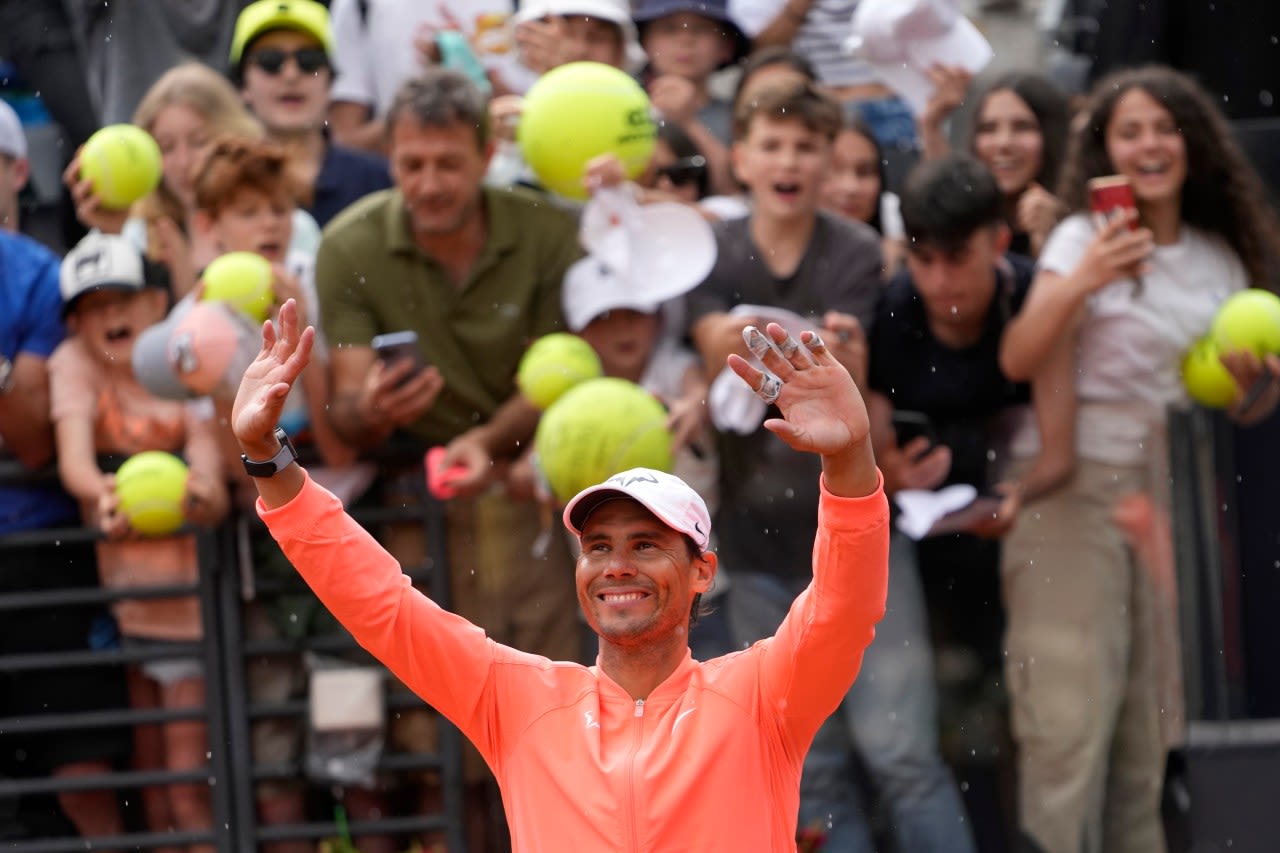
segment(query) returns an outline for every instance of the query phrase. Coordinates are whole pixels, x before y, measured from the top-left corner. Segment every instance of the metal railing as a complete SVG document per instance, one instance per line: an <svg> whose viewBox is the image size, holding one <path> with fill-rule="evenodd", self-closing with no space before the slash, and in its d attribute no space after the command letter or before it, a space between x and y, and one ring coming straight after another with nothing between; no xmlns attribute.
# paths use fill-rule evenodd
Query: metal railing
<svg viewBox="0 0 1280 853"><path fill-rule="evenodd" d="M200 578L195 585L118 589L98 587L0 593L0 619L12 611L110 603L117 600L197 595L205 628L201 642L164 644L160 647L90 649L66 651L0 655L0 674L89 666L119 667L161 659L198 657L204 665L207 704L202 708L117 708L0 719L0 734L10 738L59 732L86 731L197 719L206 723L210 752L207 766L196 771L126 770L95 776L0 778L0 803L29 795L108 789L123 794L145 787L207 781L211 800L213 827L200 832L130 831L121 836L88 838L76 836L5 841L5 853L57 853L98 849L144 850L174 844L212 844L221 853L247 853L273 841L304 839L318 841L345 831L356 837L364 834L415 835L430 831L443 833L450 851L464 851L461 738L455 727L440 719L438 750L432 753L382 753L377 766L379 775L431 770L441 779L443 805L437 813L394 815L339 824L336 819L318 819L312 809L306 822L264 825L257 820L255 788L269 779L308 782L303 760L275 764L255 764L251 735L255 720L280 717L304 726L310 709L305 697L270 703L251 699L246 662L257 656L300 656L307 652L368 657L344 631L324 636L251 640L245 636L245 589L265 598L278 590L268 583L248 583L237 539L237 525L261 525L261 521L233 511L216 529L196 531ZM351 514L364 526L396 523L421 525L428 562L404 569L418 583L427 583L435 600L447 608L449 590L442 506L423 487L406 506L353 509ZM62 527L0 536L0 566L6 551L16 547L97 540L97 532L83 527ZM0 485L48 480L53 472L27 473L15 463L0 461ZM388 714L426 705L407 692L393 691L386 698ZM388 465L420 457L421 450L398 446L381 454L377 460Z"/></svg>

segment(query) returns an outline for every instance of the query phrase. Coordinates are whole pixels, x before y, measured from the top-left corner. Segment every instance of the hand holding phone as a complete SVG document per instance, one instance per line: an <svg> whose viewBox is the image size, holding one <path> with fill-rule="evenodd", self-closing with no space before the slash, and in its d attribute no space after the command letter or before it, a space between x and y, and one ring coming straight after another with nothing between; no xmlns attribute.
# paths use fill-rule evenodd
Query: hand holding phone
<svg viewBox="0 0 1280 853"><path fill-rule="evenodd" d="M419 348L417 333L410 330L378 335L372 339L370 344L386 367L390 367L406 359L413 365L413 369L400 384L403 384L428 365Z"/></svg>
<svg viewBox="0 0 1280 853"><path fill-rule="evenodd" d="M892 415L892 421L898 447L902 448L917 438L922 436L928 439L928 446L924 452L931 450L939 443L938 436L928 415L922 412L906 410L895 410Z"/></svg>
<svg viewBox="0 0 1280 853"><path fill-rule="evenodd" d="M1119 216L1129 217L1129 230L1136 230L1139 226L1136 218L1131 215L1137 208L1131 184L1125 176L1112 175L1090 179L1087 183L1087 187L1091 211L1105 222L1109 222Z"/></svg>

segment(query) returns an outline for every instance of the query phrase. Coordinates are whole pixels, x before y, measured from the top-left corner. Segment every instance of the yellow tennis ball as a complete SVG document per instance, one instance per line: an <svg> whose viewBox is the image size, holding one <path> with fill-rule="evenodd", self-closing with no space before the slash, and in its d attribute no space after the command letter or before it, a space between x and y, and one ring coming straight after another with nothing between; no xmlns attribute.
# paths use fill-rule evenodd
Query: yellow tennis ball
<svg viewBox="0 0 1280 853"><path fill-rule="evenodd" d="M121 465L117 472L115 489L120 501L120 511L128 520L133 529L144 535L153 536L166 536L178 530L184 522L183 501L188 473L187 465L175 455L161 451L144 451L132 456Z"/></svg>
<svg viewBox="0 0 1280 853"><path fill-rule="evenodd" d="M648 165L654 148L657 130L646 91L630 76L615 67L593 62L572 62L558 67L541 76L526 93L516 134L524 159L545 187L568 198L585 199L587 195L583 182L586 162L600 154L613 153L620 159L629 178L637 178Z"/></svg>
<svg viewBox="0 0 1280 853"><path fill-rule="evenodd" d="M1268 291L1250 288L1235 293L1224 302L1213 321L1211 334L1220 352L1229 352L1242 349L1251 350L1260 357L1268 353L1280 353L1280 298Z"/></svg>
<svg viewBox="0 0 1280 853"><path fill-rule="evenodd" d="M535 436L539 468L556 498L563 504L587 486L594 485L621 471L636 467L645 467L670 472L673 466L672 435L666 424L668 413L660 401L639 385L622 379L607 377L589 380L574 387L561 396L542 416Z"/></svg>
<svg viewBox="0 0 1280 853"><path fill-rule="evenodd" d="M223 301L260 323L268 317L274 300L272 286L274 275L271 265L264 257L252 252L228 252L218 257L207 266L202 277L204 284L203 299L213 301Z"/></svg>
<svg viewBox="0 0 1280 853"><path fill-rule="evenodd" d="M1233 377L1219 359L1220 350L1211 338L1204 338L1195 343L1184 357L1181 366L1181 373L1184 386L1193 400L1208 408L1225 408L1231 405L1237 394L1237 385Z"/></svg>
<svg viewBox="0 0 1280 853"><path fill-rule="evenodd" d="M517 369L516 382L521 392L540 409L546 410L565 392L578 383L601 376L603 372L599 357L590 344L576 335L565 333L552 333L536 340L523 355Z"/></svg>
<svg viewBox="0 0 1280 853"><path fill-rule="evenodd" d="M159 147L151 135L139 127L129 124L117 124L104 127L93 134L79 151L80 175L91 183L103 206L114 209L124 209L151 192L159 183L162 173L162 157Z"/></svg>

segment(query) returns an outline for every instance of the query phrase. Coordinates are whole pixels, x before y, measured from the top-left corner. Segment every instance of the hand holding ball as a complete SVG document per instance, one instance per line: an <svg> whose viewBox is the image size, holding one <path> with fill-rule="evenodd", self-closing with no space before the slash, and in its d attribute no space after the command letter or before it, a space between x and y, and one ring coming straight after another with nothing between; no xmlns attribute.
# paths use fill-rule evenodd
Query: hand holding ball
<svg viewBox="0 0 1280 853"><path fill-rule="evenodd" d="M103 206L112 209L124 209L154 190L160 180L162 172L162 155L156 142L145 130L130 124L117 124L107 126L94 133L79 151L80 176L92 184L95 193Z"/></svg>
<svg viewBox="0 0 1280 853"><path fill-rule="evenodd" d="M1233 403L1238 392L1237 382L1220 360L1220 350L1212 338L1204 338L1197 342L1184 357L1181 367L1182 380L1189 396L1198 403L1209 408L1225 409Z"/></svg>
<svg viewBox="0 0 1280 853"><path fill-rule="evenodd" d="M638 177L648 165L656 141L656 125L650 113L650 101L644 89L626 73L611 66L592 62L572 62L558 67L541 76L526 93L516 136L525 160L545 187L563 196L584 200L587 196L583 183L586 162L599 155L612 152L619 158L629 179Z"/></svg>
<svg viewBox="0 0 1280 853"><path fill-rule="evenodd" d="M204 284L203 299L213 301L224 301L259 323L268 318L274 299L273 289L274 273L269 262L257 253L241 251L227 253L217 258L207 266L202 277Z"/></svg>
<svg viewBox="0 0 1280 853"><path fill-rule="evenodd" d="M1211 335L1220 352L1231 352L1242 349L1251 351L1260 358L1269 353L1280 353L1280 298L1268 291L1252 288L1237 292L1227 299L1219 310L1213 322Z"/></svg>
<svg viewBox="0 0 1280 853"><path fill-rule="evenodd" d="M183 506L188 470L186 464L174 455L161 451L144 451L129 458L117 471L115 491L119 499L120 513L126 517L134 530L146 536L167 536L178 530L185 520Z"/></svg>
<svg viewBox="0 0 1280 853"><path fill-rule="evenodd" d="M578 383L600 377L603 371L598 355L589 343L576 335L565 333L553 333L540 338L529 347L519 363L516 380L520 391L540 409L546 410L563 394Z"/></svg>

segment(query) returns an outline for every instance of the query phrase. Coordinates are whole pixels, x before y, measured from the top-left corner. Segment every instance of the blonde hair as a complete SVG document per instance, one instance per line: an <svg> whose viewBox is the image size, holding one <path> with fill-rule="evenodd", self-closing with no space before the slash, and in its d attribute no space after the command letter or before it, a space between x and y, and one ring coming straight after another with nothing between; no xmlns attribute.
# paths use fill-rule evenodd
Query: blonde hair
<svg viewBox="0 0 1280 853"><path fill-rule="evenodd" d="M263 127L244 105L234 87L220 74L206 65L192 61L177 65L160 76L142 98L134 113L133 123L151 133L158 115L167 107L178 105L188 107L207 121L210 136L230 135L257 139L266 136ZM155 191L137 203L134 212L149 222L161 216L168 216L181 226L185 224L186 212L183 206L162 181Z"/></svg>

